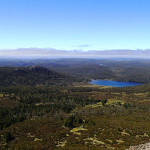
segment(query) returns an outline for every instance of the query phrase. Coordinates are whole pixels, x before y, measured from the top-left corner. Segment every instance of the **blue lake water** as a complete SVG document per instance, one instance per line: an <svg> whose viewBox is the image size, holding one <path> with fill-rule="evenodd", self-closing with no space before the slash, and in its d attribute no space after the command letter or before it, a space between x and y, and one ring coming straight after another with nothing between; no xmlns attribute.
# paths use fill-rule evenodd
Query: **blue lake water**
<svg viewBox="0 0 150 150"><path fill-rule="evenodd" d="M92 80L92 81L88 83L93 84L105 86L119 87L123 87L134 86L140 85L143 83L129 82L122 82L107 80Z"/></svg>

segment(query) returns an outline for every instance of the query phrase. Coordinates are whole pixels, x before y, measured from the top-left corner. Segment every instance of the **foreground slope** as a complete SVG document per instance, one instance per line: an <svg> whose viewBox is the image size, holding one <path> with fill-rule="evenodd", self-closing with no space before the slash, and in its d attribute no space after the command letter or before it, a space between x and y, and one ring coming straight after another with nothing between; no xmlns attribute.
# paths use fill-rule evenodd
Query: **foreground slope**
<svg viewBox="0 0 150 150"><path fill-rule="evenodd" d="M31 149L36 150L37 148L41 150L65 149L72 150L86 150L90 149L95 150L113 149L118 150L124 150L133 145L136 145L148 142L150 137L150 108L150 96L149 92L150 84L127 88L114 88L92 87L86 87L78 86L80 87L69 86L64 87L30 86L18 86L1 88L0 91L1 96L0 101L15 102L11 106L1 102L0 112L1 122L1 130L0 147L4 149Z"/></svg>

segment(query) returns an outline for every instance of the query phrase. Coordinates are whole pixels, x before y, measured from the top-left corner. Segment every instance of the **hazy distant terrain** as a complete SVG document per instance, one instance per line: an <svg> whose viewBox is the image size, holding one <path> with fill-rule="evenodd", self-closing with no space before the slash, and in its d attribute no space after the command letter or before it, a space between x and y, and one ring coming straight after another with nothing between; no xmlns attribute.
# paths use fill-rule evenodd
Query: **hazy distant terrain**
<svg viewBox="0 0 150 150"><path fill-rule="evenodd" d="M23 67L40 66L45 67L56 72L58 72L64 74L73 76L83 81L89 81L92 79L108 79L120 81L136 82L145 83L150 82L150 60L148 59L119 59L101 59L73 58L64 59L60 58L62 59L1 59L0 62L0 66L3 67Z"/></svg>

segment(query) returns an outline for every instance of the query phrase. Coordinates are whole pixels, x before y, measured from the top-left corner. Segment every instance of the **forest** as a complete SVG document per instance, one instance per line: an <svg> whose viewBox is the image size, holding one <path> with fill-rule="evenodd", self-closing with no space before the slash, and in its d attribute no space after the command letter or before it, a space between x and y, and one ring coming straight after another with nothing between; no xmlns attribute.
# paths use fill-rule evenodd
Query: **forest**
<svg viewBox="0 0 150 150"><path fill-rule="evenodd" d="M99 60L89 59L59 59L55 60L29 60L24 61L18 60L14 61L8 60L0 60L0 136L0 149L8 150L37 150L35 149L44 150L77 150L84 150L88 149L95 150L105 150L107 149L124 150L130 147L130 146L148 142L150 135L150 66L150 60L115 60L103 59ZM132 87L124 87L120 88L116 87L108 87L88 84L91 79L106 79L118 81L128 81L144 83L140 85Z"/></svg>

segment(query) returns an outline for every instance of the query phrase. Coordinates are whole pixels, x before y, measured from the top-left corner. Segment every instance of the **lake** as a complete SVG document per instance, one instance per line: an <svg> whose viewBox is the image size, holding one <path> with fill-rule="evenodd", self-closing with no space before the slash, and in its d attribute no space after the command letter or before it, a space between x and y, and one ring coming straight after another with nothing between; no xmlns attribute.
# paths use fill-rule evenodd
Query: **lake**
<svg viewBox="0 0 150 150"><path fill-rule="evenodd" d="M105 80L92 80L92 81L88 83L93 84L105 86L119 87L123 87L134 86L140 85L143 83L129 82L121 82L117 81Z"/></svg>

